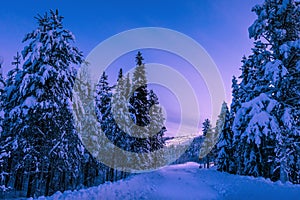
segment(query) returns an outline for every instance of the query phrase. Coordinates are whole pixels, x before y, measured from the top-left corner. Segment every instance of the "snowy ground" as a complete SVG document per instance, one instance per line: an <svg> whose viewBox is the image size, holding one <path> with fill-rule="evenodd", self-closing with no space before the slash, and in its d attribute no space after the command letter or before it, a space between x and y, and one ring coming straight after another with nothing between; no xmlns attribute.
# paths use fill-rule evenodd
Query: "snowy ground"
<svg viewBox="0 0 300 200"><path fill-rule="evenodd" d="M268 180L262 178L244 177L232 175L225 173L221 173L213 169L199 169L197 163L185 163L187 164L168 166L156 171L138 175L113 183L109 183L98 186L73 192L69 191L62 193L58 192L49 198L42 197L39 199L68 199L72 200L81 199L92 199L96 200L101 199L120 199L124 200L129 199L215 199L228 199L232 200L237 199L253 199L257 200L262 199L290 199L300 199L300 186L288 184L282 184L278 182L274 183Z"/></svg>

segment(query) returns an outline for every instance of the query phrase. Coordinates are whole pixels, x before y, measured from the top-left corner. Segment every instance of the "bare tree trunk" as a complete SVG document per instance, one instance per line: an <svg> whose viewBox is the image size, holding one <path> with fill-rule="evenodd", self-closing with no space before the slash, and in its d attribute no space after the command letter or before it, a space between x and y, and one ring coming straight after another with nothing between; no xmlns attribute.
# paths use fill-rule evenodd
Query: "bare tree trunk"
<svg viewBox="0 0 300 200"><path fill-rule="evenodd" d="M51 180L51 176L52 172L51 173L52 167L51 169L51 164L49 164L49 168L48 169L46 181L45 190L45 196L48 196L49 194L50 184Z"/></svg>
<svg viewBox="0 0 300 200"><path fill-rule="evenodd" d="M206 160L207 164L207 168L211 167L209 165L209 157L207 156Z"/></svg>
<svg viewBox="0 0 300 200"><path fill-rule="evenodd" d="M32 172L30 172L29 177L27 191L27 195L26 196L27 198L31 197L32 193L33 185L34 174L33 176Z"/></svg>
<svg viewBox="0 0 300 200"><path fill-rule="evenodd" d="M283 158L282 159L280 163L280 179L282 183L283 183L287 182L288 178L286 170L287 165L286 160L286 147L282 147Z"/></svg>

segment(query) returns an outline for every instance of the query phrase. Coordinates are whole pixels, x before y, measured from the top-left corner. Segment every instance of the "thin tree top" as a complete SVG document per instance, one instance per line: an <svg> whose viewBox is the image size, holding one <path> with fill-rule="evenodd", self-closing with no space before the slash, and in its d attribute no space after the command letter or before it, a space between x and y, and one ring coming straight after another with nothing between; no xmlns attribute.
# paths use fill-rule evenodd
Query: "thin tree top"
<svg viewBox="0 0 300 200"><path fill-rule="evenodd" d="M144 57L143 59L142 54L139 50L136 56L136 62L138 66L142 65L143 63Z"/></svg>

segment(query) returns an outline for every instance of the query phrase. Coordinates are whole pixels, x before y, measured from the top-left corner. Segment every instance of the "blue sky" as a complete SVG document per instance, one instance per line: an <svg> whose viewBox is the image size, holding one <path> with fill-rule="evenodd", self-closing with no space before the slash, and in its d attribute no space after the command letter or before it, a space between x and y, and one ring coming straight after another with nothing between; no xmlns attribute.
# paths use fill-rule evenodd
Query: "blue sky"
<svg viewBox="0 0 300 200"><path fill-rule="evenodd" d="M249 54L252 42L249 38L247 29L255 19L255 14L251 12L251 8L263 0L220 0L216 1L206 0L185 0L173 1L169 0L123 1L94 1L90 0L80 1L69 1L71 0L60 1L56 0L48 1L27 0L25 1L7 1L1 2L0 11L0 56L4 57L4 73L8 70L13 57L17 51L21 51L25 46L21 42L25 34L32 31L36 26L36 22L34 18L38 13L42 14L51 9L59 9L60 13L65 17L64 21L65 27L73 32L76 37L76 44L83 52L85 56L96 46L105 39L118 33L130 29L142 27L162 27L172 29L184 33L195 40L204 47L217 65L224 81L227 96L226 101L230 102L231 79L233 75L239 75L240 61L243 55ZM186 77L192 81L195 88L199 91L198 96L206 95L205 83L190 70L186 62L168 55L164 52L144 50L145 62L154 62L167 64L175 68L184 73ZM125 67L134 64L134 52L121 58L112 65L114 69L119 68L121 64ZM172 100L173 104L167 106L169 100L161 96L161 101L169 112L169 118L173 107L178 107L176 100ZM210 116L204 110L203 119ZM170 120L176 123L177 119ZM111 74L112 79L116 78ZM168 98L173 98L171 94ZM204 107L207 102L203 102Z"/></svg>

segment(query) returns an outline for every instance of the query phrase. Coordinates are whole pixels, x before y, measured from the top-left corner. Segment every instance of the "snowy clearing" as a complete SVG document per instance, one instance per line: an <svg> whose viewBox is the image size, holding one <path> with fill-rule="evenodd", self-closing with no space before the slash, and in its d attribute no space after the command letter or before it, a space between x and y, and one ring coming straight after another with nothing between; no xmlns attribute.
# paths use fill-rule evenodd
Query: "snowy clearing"
<svg viewBox="0 0 300 200"><path fill-rule="evenodd" d="M107 183L99 186L72 192L68 191L63 193L59 192L50 197L41 197L38 199L51 199L55 200L62 199L68 199L72 200L79 199L95 199L93 200L103 199L184 199L253 199L257 200L262 199L299 199L300 195L300 185L284 184L278 182L274 183L269 180L261 178L245 177L218 172L214 169L198 169L199 164L190 162L185 164L168 166L159 170L130 177L126 179L113 183Z"/></svg>

